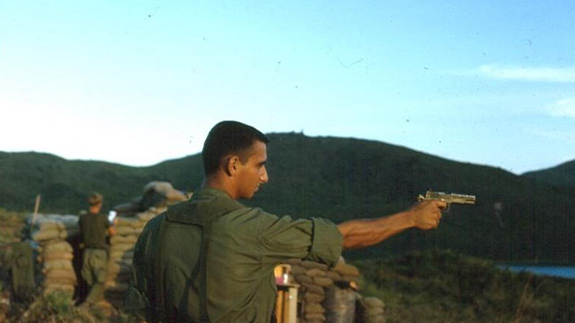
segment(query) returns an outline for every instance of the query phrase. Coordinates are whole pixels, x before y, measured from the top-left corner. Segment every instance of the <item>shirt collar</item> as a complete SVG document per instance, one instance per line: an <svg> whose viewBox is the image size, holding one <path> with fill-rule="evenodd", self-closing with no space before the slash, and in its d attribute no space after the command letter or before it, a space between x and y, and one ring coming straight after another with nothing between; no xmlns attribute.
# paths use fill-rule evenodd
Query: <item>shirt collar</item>
<svg viewBox="0 0 575 323"><path fill-rule="evenodd" d="M231 198L225 191L218 189L214 188L204 187L205 188L201 188L195 192L194 192L193 196L199 199L211 198L226 197L231 199Z"/></svg>

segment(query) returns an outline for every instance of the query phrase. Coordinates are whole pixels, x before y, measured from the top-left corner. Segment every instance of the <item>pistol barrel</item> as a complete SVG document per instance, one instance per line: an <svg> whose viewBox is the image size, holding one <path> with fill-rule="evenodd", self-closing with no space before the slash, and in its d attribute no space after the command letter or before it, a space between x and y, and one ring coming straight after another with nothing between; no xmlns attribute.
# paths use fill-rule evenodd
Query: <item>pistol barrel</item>
<svg viewBox="0 0 575 323"><path fill-rule="evenodd" d="M445 202L449 204L475 204L476 197L472 195L454 194L453 193L435 192L430 190L426 192L424 200L440 200Z"/></svg>

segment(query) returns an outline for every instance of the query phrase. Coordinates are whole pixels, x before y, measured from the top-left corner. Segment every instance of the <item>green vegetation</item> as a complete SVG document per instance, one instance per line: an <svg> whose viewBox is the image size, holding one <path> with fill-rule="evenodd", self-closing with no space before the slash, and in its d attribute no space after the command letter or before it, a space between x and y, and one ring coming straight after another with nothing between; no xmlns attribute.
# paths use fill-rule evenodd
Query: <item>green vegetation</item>
<svg viewBox="0 0 575 323"><path fill-rule="evenodd" d="M359 261L355 263L363 274L362 294L366 296L375 296L385 301L387 322L544 322L572 322L575 318L575 281L565 279L537 276L527 273L516 274L498 268L492 262L476 258L467 257L450 251L436 251L412 252L396 259Z"/></svg>
<svg viewBox="0 0 575 323"><path fill-rule="evenodd" d="M354 218L373 217L394 213L410 206L420 194L431 188L435 190L477 195L477 206L453 206L450 212L445 214L439 229L425 232L413 230L395 237L378 246L345 254L350 259L379 258L383 255L397 255L407 251L440 248L499 261L518 261L575 263L575 240L571 237L575 229L575 209L571 206L575 195L569 186L547 184L531 177L515 175L498 168L455 162L404 148L379 142L347 138L309 137L295 133L269 135L271 142L268 146L270 182L261 189L254 200L245 202L277 214L289 214L295 217L328 217L336 223ZM176 189L192 191L201 185L203 177L200 154L168 161L149 167L132 167L93 161L68 161L51 155L34 153L0 153L0 206L13 210L33 211L35 195L42 194L41 212L75 213L84 208L86 196L94 189L105 195L105 209L124 202L142 194L142 187L151 180L170 181Z"/></svg>
<svg viewBox="0 0 575 323"><path fill-rule="evenodd" d="M76 307L68 294L63 292L53 292L44 296L38 297L28 308L22 308L18 306L12 310L11 316L7 317L8 321L29 322L76 322L84 322L89 323L98 321L89 311Z"/></svg>
<svg viewBox="0 0 575 323"><path fill-rule="evenodd" d="M136 322L135 318L125 313L116 310L109 306L103 306L97 305L89 307L87 306L76 306L68 293L59 291L55 291L44 295L38 296L29 306L21 303L12 303L10 310L7 316L2 316L0 321L5 322L33 323L40 322L66 323L70 322L79 323L94 323L98 322L109 323L131 323Z"/></svg>

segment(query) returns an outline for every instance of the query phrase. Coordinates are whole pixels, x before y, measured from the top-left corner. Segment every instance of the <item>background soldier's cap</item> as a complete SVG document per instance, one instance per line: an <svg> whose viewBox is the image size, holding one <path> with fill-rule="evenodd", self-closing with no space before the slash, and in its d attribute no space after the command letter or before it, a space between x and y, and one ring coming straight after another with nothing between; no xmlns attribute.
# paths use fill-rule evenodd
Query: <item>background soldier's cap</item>
<svg viewBox="0 0 575 323"><path fill-rule="evenodd" d="M93 206L101 203L103 199L102 195L96 192L94 192L89 196L88 201L89 205Z"/></svg>

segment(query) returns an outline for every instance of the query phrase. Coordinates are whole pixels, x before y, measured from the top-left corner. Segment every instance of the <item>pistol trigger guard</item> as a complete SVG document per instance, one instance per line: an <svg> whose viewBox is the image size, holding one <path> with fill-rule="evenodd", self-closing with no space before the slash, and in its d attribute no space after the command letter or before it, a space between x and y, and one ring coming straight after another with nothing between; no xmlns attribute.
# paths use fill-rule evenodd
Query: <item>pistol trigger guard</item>
<svg viewBox="0 0 575 323"><path fill-rule="evenodd" d="M441 211L443 212L441 213L448 213L450 209L451 204L449 203L447 203L447 205L445 209Z"/></svg>

